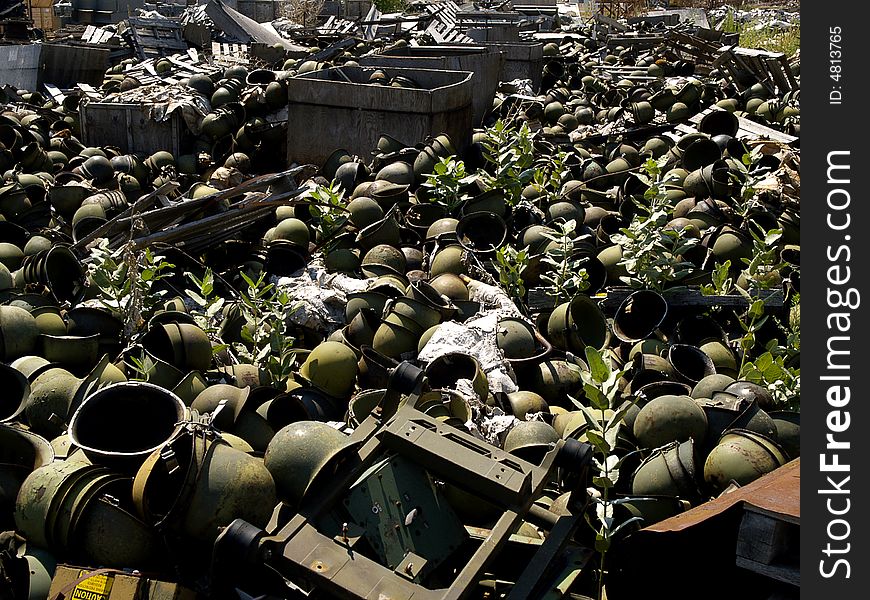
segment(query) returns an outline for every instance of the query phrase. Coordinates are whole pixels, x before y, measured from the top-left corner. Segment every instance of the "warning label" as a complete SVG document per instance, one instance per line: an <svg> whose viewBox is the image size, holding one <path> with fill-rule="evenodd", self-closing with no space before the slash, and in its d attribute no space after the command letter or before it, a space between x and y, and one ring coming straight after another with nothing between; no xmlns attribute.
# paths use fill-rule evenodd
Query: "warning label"
<svg viewBox="0 0 870 600"><path fill-rule="evenodd" d="M89 578L83 581L76 586L71 596L72 600L108 600L114 579L114 575L104 574L100 574ZM79 577L87 575L88 570L80 570Z"/></svg>

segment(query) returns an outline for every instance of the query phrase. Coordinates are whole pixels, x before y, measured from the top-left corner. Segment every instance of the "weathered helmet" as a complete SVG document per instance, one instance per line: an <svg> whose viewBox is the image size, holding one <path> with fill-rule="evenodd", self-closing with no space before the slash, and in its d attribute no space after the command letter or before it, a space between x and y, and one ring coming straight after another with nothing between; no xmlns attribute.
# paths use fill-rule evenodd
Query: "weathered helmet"
<svg viewBox="0 0 870 600"><path fill-rule="evenodd" d="M674 441L682 442L691 439L702 441L706 433L707 421L704 411L691 397L682 395L664 395L650 401L641 409L636 418L633 429L634 436L643 447L656 448Z"/></svg>
<svg viewBox="0 0 870 600"><path fill-rule="evenodd" d="M216 384L202 390L191 403L191 408L202 414L208 413L213 415L214 425L220 430L232 431L233 426L247 403L250 391L249 387L242 388L227 384ZM226 404L216 416L214 413L222 401Z"/></svg>
<svg viewBox="0 0 870 600"><path fill-rule="evenodd" d="M725 390L734 380L731 376L720 373L716 373L707 376L700 380L692 389L691 396L696 399L703 398L712 398L714 393Z"/></svg>
<svg viewBox="0 0 870 600"><path fill-rule="evenodd" d="M537 465L545 455L560 438L558 434L552 426L540 421L524 421L519 423L509 431L504 441L504 450Z"/></svg>
<svg viewBox="0 0 870 600"><path fill-rule="evenodd" d="M358 367L358 360L352 349L342 343L326 341L320 344L310 353L299 370L299 375L307 381L314 387L330 396L338 398L346 398L350 396L355 384Z"/></svg>
<svg viewBox="0 0 870 600"><path fill-rule="evenodd" d="M521 421L525 419L527 414L530 414L549 411L549 407L544 398L535 392L522 390L507 394L507 399L513 415Z"/></svg>
<svg viewBox="0 0 870 600"><path fill-rule="evenodd" d="M363 274L369 277L374 277L387 274L405 274L407 267L405 255L396 247L386 244L379 244L367 251L362 260L361 265Z"/></svg>
<svg viewBox="0 0 870 600"><path fill-rule="evenodd" d="M657 449L639 465L633 475L632 482L632 494L638 496L670 496L691 498L698 495L698 470L693 439L680 443L674 442Z"/></svg>
<svg viewBox="0 0 870 600"><path fill-rule="evenodd" d="M465 268L462 263L463 248L460 246L449 246L441 249L433 256L430 267L430 276L434 278L439 275L444 273L461 274L465 272Z"/></svg>
<svg viewBox="0 0 870 600"><path fill-rule="evenodd" d="M536 351L536 343L533 328L520 318L502 318L498 323L496 330L496 339L498 347L502 350L506 358L511 359L521 359L530 357L534 355Z"/></svg>
<svg viewBox="0 0 870 600"><path fill-rule="evenodd" d="M328 466L341 455L348 446L346 436L337 430L324 423L313 421L300 421L286 426L278 431L265 452L264 461L266 467L273 476L280 498L295 504L300 503L308 491L315 485L318 475L328 473Z"/></svg>
<svg viewBox="0 0 870 600"><path fill-rule="evenodd" d="M353 225L359 229L362 229L384 218L384 210L376 201L368 197L360 196L352 200L347 206L350 216L350 220Z"/></svg>
<svg viewBox="0 0 870 600"><path fill-rule="evenodd" d="M0 360L8 361L26 355L33 354L40 333L35 318L25 309L15 306L0 306Z"/></svg>
<svg viewBox="0 0 870 600"><path fill-rule="evenodd" d="M743 429L732 429L725 432L719 442L708 455L704 468L704 477L706 482L718 491L723 490L732 480L742 486L752 482L759 477L785 464L787 460L784 451L777 443L763 435Z"/></svg>
<svg viewBox="0 0 870 600"><path fill-rule="evenodd" d="M284 218L276 225L274 235L274 240L286 240L306 250L307 251L310 239L310 233L306 224L298 218Z"/></svg>

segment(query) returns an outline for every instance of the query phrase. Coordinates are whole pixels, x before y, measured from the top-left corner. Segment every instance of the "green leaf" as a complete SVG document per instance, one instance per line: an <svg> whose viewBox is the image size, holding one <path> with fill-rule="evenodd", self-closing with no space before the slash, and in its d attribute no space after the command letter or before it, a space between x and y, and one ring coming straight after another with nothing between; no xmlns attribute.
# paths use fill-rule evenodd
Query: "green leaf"
<svg viewBox="0 0 870 600"><path fill-rule="evenodd" d="M587 430L585 434L589 442L599 450L603 454L609 453L612 449L604 437L593 431Z"/></svg>
<svg viewBox="0 0 870 600"><path fill-rule="evenodd" d="M606 489L611 488L616 484L610 478L602 476L594 476L592 480L593 485L600 489Z"/></svg>
<svg viewBox="0 0 870 600"><path fill-rule="evenodd" d="M600 535L596 535L596 539L594 545L596 551L600 553L605 553L609 550L610 546L610 539L599 534Z"/></svg>
<svg viewBox="0 0 870 600"><path fill-rule="evenodd" d="M585 350L585 354L593 379L600 384L606 382L610 375L610 369L604 361L600 352L596 349L590 346L586 346Z"/></svg>

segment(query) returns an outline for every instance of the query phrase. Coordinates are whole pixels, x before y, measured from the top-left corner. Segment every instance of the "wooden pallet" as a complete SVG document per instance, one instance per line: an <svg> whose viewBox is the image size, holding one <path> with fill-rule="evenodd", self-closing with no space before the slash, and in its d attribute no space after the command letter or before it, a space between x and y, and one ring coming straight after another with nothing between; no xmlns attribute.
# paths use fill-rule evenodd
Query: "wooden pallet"
<svg viewBox="0 0 870 600"><path fill-rule="evenodd" d="M124 33L139 58L143 60L148 58L186 51L189 45L183 38L181 24L167 19L155 19L135 18L131 17L127 20L130 26Z"/></svg>
<svg viewBox="0 0 870 600"><path fill-rule="evenodd" d="M754 49L731 46L724 49L719 57L714 61L713 66L723 71L740 91L746 89L755 83L761 83L772 95L779 95L799 89L800 85L792 72L789 62L784 53L777 53Z"/></svg>
<svg viewBox="0 0 870 600"><path fill-rule="evenodd" d="M800 587L799 543L800 539L800 518L769 511L750 505L746 505L739 529L736 553L736 565L769 578Z"/></svg>
<svg viewBox="0 0 870 600"><path fill-rule="evenodd" d="M672 58L690 60L698 66L713 67L721 52L721 46L705 40L700 37L683 32L674 30L667 33L665 37L665 41Z"/></svg>
<svg viewBox="0 0 870 600"><path fill-rule="evenodd" d="M799 138L776 130L746 118L738 117L739 128L736 137L739 139L747 141L758 140L769 140L789 145L799 141ZM691 133L697 132L697 127L705 116L709 113L716 110L724 110L715 106L712 106L690 118L688 123L679 124L675 127L675 131L683 135Z"/></svg>

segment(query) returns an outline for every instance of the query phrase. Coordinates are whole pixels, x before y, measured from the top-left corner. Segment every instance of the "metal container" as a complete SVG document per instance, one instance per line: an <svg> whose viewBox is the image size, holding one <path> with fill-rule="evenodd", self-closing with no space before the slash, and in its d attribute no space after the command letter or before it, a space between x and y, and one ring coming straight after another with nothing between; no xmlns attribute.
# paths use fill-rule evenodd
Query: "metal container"
<svg viewBox="0 0 870 600"><path fill-rule="evenodd" d="M505 55L496 47L457 45L453 46L409 46L390 49L383 54L361 57L358 61L359 65L411 69L426 69L468 71L474 74L472 79L473 91L473 124L479 125L490 108L504 67Z"/></svg>
<svg viewBox="0 0 870 600"><path fill-rule="evenodd" d="M429 136L446 132L459 150L470 141L472 121L473 74L469 72L414 69L388 69L388 77L406 77L416 82L419 88L368 85L369 77L376 69L372 67L335 67L301 75L287 80L289 101L288 118L288 162L322 164L336 147L342 147L352 154L367 156L374 150L381 135L386 134L413 145Z"/></svg>
<svg viewBox="0 0 870 600"><path fill-rule="evenodd" d="M543 51L543 44L539 42L527 41L516 41L512 42L500 41L481 41L477 45L493 49L504 54L504 63L498 78L502 81L510 81L516 79L530 79L534 90L540 90L544 62Z"/></svg>
<svg viewBox="0 0 870 600"><path fill-rule="evenodd" d="M182 147L182 137L187 131L180 111L172 111L168 120L158 122L149 117L149 108L146 104L83 102L80 107L80 117L82 140L85 145L94 146L114 146L120 149L123 153L136 152L151 154L165 149L177 157L184 153Z"/></svg>

